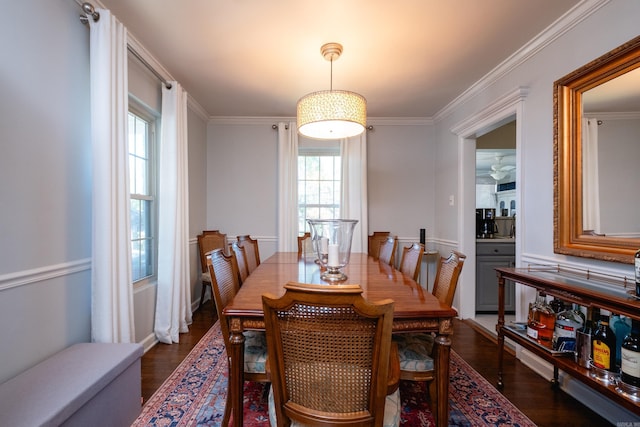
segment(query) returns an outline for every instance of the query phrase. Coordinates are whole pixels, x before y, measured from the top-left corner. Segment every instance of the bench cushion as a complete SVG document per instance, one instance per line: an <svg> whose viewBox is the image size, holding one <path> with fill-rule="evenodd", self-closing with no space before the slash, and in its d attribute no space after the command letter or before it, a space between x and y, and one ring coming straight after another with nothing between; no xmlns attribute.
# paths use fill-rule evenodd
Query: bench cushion
<svg viewBox="0 0 640 427"><path fill-rule="evenodd" d="M137 389L126 399L135 398L138 414L140 409L140 359L144 351L140 344L79 343L72 346L54 355L33 367L0 385L0 412L3 424L14 426L57 426L63 424L112 383L131 386L137 382ZM121 409L116 399L110 402L114 406L106 408L104 413L116 415ZM127 376L132 378L124 382L119 378L125 371ZM123 392L111 389L110 394ZM98 402L97 407L105 406L104 402ZM99 415L94 412L96 423ZM97 403L93 403L94 410Z"/></svg>

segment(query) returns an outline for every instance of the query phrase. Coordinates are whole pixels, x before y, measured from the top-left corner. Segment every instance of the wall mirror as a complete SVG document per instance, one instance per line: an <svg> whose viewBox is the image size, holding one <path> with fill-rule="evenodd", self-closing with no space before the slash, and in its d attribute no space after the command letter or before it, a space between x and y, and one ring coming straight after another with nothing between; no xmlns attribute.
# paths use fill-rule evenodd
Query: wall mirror
<svg viewBox="0 0 640 427"><path fill-rule="evenodd" d="M638 188L640 181L640 43L640 36L630 41L560 79L554 83L554 252L564 254L616 262L633 263L633 255L640 247L640 200Z"/></svg>

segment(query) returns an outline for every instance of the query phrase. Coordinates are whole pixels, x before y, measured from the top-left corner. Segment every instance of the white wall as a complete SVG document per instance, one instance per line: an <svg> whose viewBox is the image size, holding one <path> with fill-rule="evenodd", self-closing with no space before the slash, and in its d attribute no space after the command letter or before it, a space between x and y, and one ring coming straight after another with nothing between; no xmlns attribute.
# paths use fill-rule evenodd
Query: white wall
<svg viewBox="0 0 640 427"><path fill-rule="evenodd" d="M88 341L90 337L91 174L90 157L88 31L78 20L79 10L75 2L52 2L44 0L26 0L4 3L0 17L0 50L4 59L0 62L0 77L3 93L0 97L0 283L0 361L0 383L74 342Z"/></svg>
<svg viewBox="0 0 640 427"><path fill-rule="evenodd" d="M472 235L461 235L462 213L446 207L441 201L459 189L459 197L468 201L473 200L475 189L472 180L465 180L471 169L461 169L456 159L467 159L470 145L475 150L474 139L463 141L451 130L471 125L467 122L475 118L481 122L482 114L499 116L499 112L489 110L504 97L520 88L526 88L526 95L517 119L518 190L521 196L518 206L516 260L520 267L530 263L567 264L614 273L633 275L631 265L604 262L553 254L553 82L574 70L638 35L637 16L640 16L640 2L622 0L605 3L599 10L557 37L538 51L531 49L520 53L521 64L513 68L506 68L495 78L479 82L468 94L446 108L435 119L437 147L437 181L446 185L436 187L436 229L439 237L459 243L474 240ZM469 317L475 296L475 263L468 259L465 265L454 304L460 307L464 317ZM530 292L517 298L519 314L523 313L532 296ZM591 396L594 402L607 400L577 386L579 396ZM551 375L547 365L542 375ZM466 162L469 168L473 168L473 159ZM475 248L469 247L469 254L475 255ZM576 381L567 380L574 388ZM473 226L465 228L472 234Z"/></svg>
<svg viewBox="0 0 640 427"><path fill-rule="evenodd" d="M0 79L3 91L0 101L0 257L0 340L0 383L71 344L90 341L91 309L91 144L90 137L88 28L79 22L80 7L73 1L24 0L4 3L0 20ZM196 106L190 105L189 116L190 191L197 194L191 198L192 297L199 298L198 262L195 236L205 225L206 116ZM134 296L136 339L142 341L152 338L155 303L155 285L137 289ZM130 86L136 90L136 97L159 110L159 84L145 68L131 60Z"/></svg>
<svg viewBox="0 0 640 427"><path fill-rule="evenodd" d="M282 119L219 119L211 120L208 127L207 172L207 227L220 230L233 237L239 234L249 234L259 239L261 258L266 258L277 249L277 131L270 126ZM433 233L434 189L434 142L431 136L431 126L424 121L382 120L376 124L375 119L370 119L375 129L368 132L368 164L369 234L374 230L388 230L405 240L419 241L419 228L426 228L428 237Z"/></svg>
<svg viewBox="0 0 640 427"><path fill-rule="evenodd" d="M521 160L519 190L522 196L522 205L518 207L521 224L517 232L523 246L519 259L538 259L556 262L568 260L580 264L592 265L597 264L623 271L631 271L630 266L598 262L586 259L561 256L553 254L553 82L559 78L636 36L638 32L637 21L631 16L636 16L640 10L640 3L628 1L614 1L608 3L595 13L556 39L519 65L461 102L455 105L436 120L438 163L437 181L456 182L461 172L455 159L460 151L458 136L452 133L452 129L519 87L528 88L520 124L522 131L518 155ZM459 217L446 209L438 209L436 213L436 225L443 238L460 239L455 229ZM436 187L436 200L445 199L450 192L456 190L451 184L448 188ZM599 32L600 28L615 28L615 31Z"/></svg>
<svg viewBox="0 0 640 427"><path fill-rule="evenodd" d="M628 237L640 237L640 221L638 217L640 201L637 195L637 188L640 181L640 169L637 165L640 154L640 118L636 117L632 119L624 119L604 118L602 125L598 126L598 157L600 185L600 201L601 223L600 232L609 235L620 235Z"/></svg>

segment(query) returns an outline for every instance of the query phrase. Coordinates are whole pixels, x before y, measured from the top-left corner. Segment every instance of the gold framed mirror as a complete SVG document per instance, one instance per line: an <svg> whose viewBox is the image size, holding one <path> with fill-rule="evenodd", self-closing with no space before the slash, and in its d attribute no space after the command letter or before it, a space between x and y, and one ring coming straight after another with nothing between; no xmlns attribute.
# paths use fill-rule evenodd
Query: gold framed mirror
<svg viewBox="0 0 640 427"><path fill-rule="evenodd" d="M640 36L554 82L554 253L632 264L634 255L640 247L640 205L638 193L638 176L633 169L639 169L640 151L623 152L621 146L633 150L640 149ZM612 127L624 122L626 129L612 134L617 136L607 141L599 127L606 123ZM618 161L606 161L597 156L604 151L606 157L616 153ZM625 158L635 162L635 166L627 165ZM624 192L624 186L636 189ZM613 89L624 84L622 89Z"/></svg>

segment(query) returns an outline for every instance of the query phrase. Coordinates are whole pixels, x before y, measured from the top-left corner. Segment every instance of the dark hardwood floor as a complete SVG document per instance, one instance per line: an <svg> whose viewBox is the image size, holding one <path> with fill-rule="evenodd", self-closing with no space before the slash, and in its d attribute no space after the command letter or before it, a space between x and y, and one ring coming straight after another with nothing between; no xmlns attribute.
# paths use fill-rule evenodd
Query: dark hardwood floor
<svg viewBox="0 0 640 427"><path fill-rule="evenodd" d="M603 426L610 425L607 421L562 391L552 389L548 380L541 377L510 355L505 353L503 394L534 422L539 426ZM209 301L193 314L193 322L188 333L180 335L180 343L171 345L157 344L142 357L142 392L145 403L179 364L217 319L212 305ZM495 385L497 380L497 344L470 326L470 322L455 320L452 349L492 384Z"/></svg>
<svg viewBox="0 0 640 427"><path fill-rule="evenodd" d="M194 347L205 333L207 332L217 319L217 315L211 301L206 301L201 308L195 311L192 316L193 323L189 328L189 332L184 334L180 334L179 343L170 345L161 343L160 342L143 355L141 363L142 391L143 400L145 403L162 384Z"/></svg>

